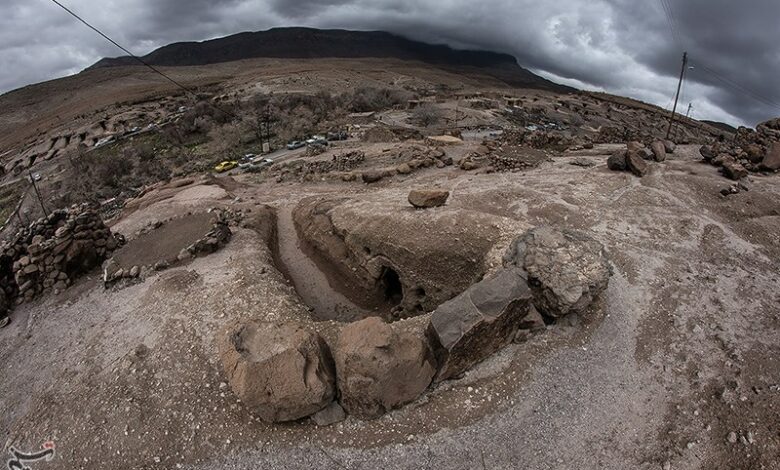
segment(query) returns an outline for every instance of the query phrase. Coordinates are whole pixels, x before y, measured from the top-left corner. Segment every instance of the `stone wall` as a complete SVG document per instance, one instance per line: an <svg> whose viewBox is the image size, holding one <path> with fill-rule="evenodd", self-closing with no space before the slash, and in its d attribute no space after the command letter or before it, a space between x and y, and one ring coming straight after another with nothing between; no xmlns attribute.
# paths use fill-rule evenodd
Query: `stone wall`
<svg viewBox="0 0 780 470"><path fill-rule="evenodd" d="M99 265L110 253L124 242L122 235L115 235L104 224L97 211L86 204L65 209L55 211L19 231L12 241L4 243L0 248L0 287L9 299L14 299L19 304L32 299L41 293L52 291L57 293L67 288L80 275Z"/></svg>

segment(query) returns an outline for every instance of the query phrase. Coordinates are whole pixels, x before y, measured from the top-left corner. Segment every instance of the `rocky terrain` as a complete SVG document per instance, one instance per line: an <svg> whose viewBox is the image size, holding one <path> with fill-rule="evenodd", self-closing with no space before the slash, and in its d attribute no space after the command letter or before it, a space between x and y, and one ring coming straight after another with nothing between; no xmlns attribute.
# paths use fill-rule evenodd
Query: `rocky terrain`
<svg viewBox="0 0 780 470"><path fill-rule="evenodd" d="M165 69L203 94L198 101L177 94L136 67L95 67L76 76L2 95L0 147L9 206L0 255L1 306L11 320L0 332L0 432L7 449L37 450L47 441L56 443L56 457L31 468L179 468L208 469L293 468L774 469L780 459L780 273L779 133L776 120L731 133L706 123L683 119L667 141L665 114L652 106L609 95L515 87L488 73L402 59L343 58L257 59ZM315 149L272 150L267 167L213 173L214 163L286 144L285 132L305 132L301 121L322 134L343 130L347 138ZM273 132L258 135L252 127L264 119L258 108L274 112ZM86 200L60 207L65 195Z"/></svg>

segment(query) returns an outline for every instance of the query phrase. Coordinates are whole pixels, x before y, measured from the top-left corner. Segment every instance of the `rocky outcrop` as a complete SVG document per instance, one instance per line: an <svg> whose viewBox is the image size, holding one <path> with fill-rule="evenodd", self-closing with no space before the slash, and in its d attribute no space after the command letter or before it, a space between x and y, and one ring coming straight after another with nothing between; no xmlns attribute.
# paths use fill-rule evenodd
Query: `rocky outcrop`
<svg viewBox="0 0 780 470"><path fill-rule="evenodd" d="M534 304L540 312L550 317L559 317L572 313L583 313L606 288L612 272L602 244L583 233L569 230L560 230L550 227L540 227L530 231L514 242L505 259L505 265L523 269L527 274L529 284L533 290Z"/></svg>
<svg viewBox="0 0 780 470"><path fill-rule="evenodd" d="M449 196L449 191L439 190L428 190L418 189L410 191L408 198L409 203L416 208L429 208L441 206L445 204Z"/></svg>
<svg viewBox="0 0 780 470"><path fill-rule="evenodd" d="M340 333L334 351L341 405L351 414L366 418L376 417L415 399L429 386L436 371L433 355L426 340L422 334L399 323L390 325L376 317L372 317L347 325Z"/></svg>
<svg viewBox="0 0 780 470"><path fill-rule="evenodd" d="M335 396L335 372L330 352L326 343L318 334L299 324L293 323L276 324L268 322L252 321L229 327L221 337L219 346L222 363L231 388L252 413L267 422L280 422L296 420L316 413L330 404Z"/></svg>
<svg viewBox="0 0 780 470"><path fill-rule="evenodd" d="M510 267L472 286L463 293L439 306L431 316L428 332L439 366L437 380L445 380L459 375L475 364L485 359L507 344L512 341L523 318L528 314L532 296L521 268Z"/></svg>

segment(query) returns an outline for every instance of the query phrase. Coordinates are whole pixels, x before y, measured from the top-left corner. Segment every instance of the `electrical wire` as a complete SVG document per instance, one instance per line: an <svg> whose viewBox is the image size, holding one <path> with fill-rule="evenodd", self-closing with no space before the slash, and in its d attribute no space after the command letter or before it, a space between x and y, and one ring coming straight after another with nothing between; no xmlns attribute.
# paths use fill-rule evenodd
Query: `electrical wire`
<svg viewBox="0 0 780 470"><path fill-rule="evenodd" d="M772 99L764 96L722 75L698 61L695 62L695 67L703 70L711 75L715 79L732 89L750 97L759 102L767 106L780 110L780 104Z"/></svg>
<svg viewBox="0 0 780 470"><path fill-rule="evenodd" d="M187 87L144 60L140 57L134 54L77 14L57 0L50 0L55 4L82 23L134 59L187 93L197 98L197 94L191 89ZM221 108L213 103L207 102L210 106L219 111L235 118L239 118L236 114Z"/></svg>

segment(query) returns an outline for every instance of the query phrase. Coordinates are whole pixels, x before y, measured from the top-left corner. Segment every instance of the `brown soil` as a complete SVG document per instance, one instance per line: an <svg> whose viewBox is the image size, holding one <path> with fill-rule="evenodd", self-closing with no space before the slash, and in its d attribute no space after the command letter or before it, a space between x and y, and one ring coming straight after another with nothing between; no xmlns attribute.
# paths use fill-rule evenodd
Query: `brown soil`
<svg viewBox="0 0 780 470"><path fill-rule="evenodd" d="M120 268L128 269L134 266L152 266L160 261L175 262L180 251L203 237L212 227L213 215L205 212L185 216L167 221L161 226L141 235L137 238L129 240L125 245L114 253L114 260Z"/></svg>

